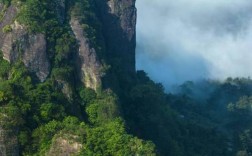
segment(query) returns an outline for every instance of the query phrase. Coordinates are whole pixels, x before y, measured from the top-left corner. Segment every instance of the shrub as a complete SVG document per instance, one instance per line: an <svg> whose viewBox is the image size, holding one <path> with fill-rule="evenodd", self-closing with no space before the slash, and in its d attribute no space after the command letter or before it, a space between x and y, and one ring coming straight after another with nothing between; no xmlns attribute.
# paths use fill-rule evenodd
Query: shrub
<svg viewBox="0 0 252 156"><path fill-rule="evenodd" d="M9 25L7 25L3 27L3 30L2 28L3 33L8 33L12 31L12 27Z"/></svg>

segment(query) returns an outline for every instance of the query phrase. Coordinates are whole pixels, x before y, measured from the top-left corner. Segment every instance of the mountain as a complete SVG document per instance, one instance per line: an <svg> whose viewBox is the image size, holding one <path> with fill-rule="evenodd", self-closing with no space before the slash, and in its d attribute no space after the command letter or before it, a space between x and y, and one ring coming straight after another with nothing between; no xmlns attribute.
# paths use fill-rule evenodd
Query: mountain
<svg viewBox="0 0 252 156"><path fill-rule="evenodd" d="M39 129L47 126L56 121L62 122L68 119L80 122L90 122L90 127L98 127L99 123L92 123L85 111L88 102L84 102L86 96L95 96L90 103L90 109L94 109L98 103L104 102L104 106L99 111L103 112L108 119L103 120L116 120L108 125L119 124L122 128L119 133L132 140L130 142L137 145L133 151L141 151L140 146L142 141L131 137L124 132L123 124L116 112L119 112L116 100L115 93L123 89L119 82L130 82L136 74L135 67L136 25L136 15L135 0L120 1L116 0L107 1L71 0L57 0L53 1L45 0L41 1L37 0L28 0L24 1L18 0L4 0L0 2L0 47L2 55L1 66L1 107L3 110L1 119L2 121L1 131L2 135L0 147L1 155L6 155L33 154L41 152L46 155L60 155L65 152L69 153L78 153L83 146L81 143L73 141L73 145L68 143L73 139L78 139L80 136L69 133L69 136L61 136L61 130L53 132L55 136L52 142L53 137L45 136L50 138L50 143L46 149L39 139L33 136L37 133L39 138ZM8 119L16 123L6 126ZM13 108L16 112L13 115L9 113ZM10 89L10 93L7 93L6 85ZM23 121L16 121L15 117L19 118ZM54 148L60 151L58 154ZM46 109L44 113L41 109ZM68 141L65 137L70 137ZM26 109L21 112L20 109ZM60 148L58 144L63 145ZM81 134L82 138L85 133ZM37 142L32 145L33 141ZM68 116L75 116L71 118Z"/></svg>
<svg viewBox="0 0 252 156"><path fill-rule="evenodd" d="M70 54L60 54L66 59L75 59L76 65L76 70L79 70L79 78L88 88L97 89L101 83L103 73L100 71L107 66L113 65L118 62L117 66L126 74L135 74L135 48L136 42L135 36L136 14L135 1L96 1L89 5L87 1L68 1L60 0L58 1L50 2L50 4L45 1L44 4L34 1L21 2L21 1L10 2L8 1L0 5L1 13L1 23L0 27L3 31L0 32L1 39L0 46L5 59L11 63L18 61L20 59L29 70L34 73L41 82L45 81L53 67L55 66L52 61L56 48L51 46L58 44L52 42L65 42L60 40L59 34L52 33L61 33L62 30L53 30L54 27L60 29L66 28L71 32L62 35L69 35L76 43L75 51ZM64 52L67 53L67 49L60 49ZM67 55L72 55L72 58Z"/></svg>
<svg viewBox="0 0 252 156"><path fill-rule="evenodd" d="M135 71L136 24L136 13L135 0L0 0L0 156L38 156L102 155L106 156L131 155L198 156L214 156L251 155L251 106L252 83L250 79L228 79L224 82L207 81L203 83L188 82L178 87L178 94L168 94L164 92L163 86L151 80L144 71Z"/></svg>

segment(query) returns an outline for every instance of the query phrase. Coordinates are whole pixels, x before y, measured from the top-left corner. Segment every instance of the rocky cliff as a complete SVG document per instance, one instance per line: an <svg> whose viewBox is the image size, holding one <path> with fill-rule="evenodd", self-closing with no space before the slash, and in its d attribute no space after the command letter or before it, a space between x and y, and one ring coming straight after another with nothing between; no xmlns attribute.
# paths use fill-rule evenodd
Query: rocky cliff
<svg viewBox="0 0 252 156"><path fill-rule="evenodd" d="M135 58L136 36L136 13L135 0L111 0L107 1L95 0L98 10L98 15L102 23L103 27L103 34L105 38L105 41L108 55L112 64L117 63L120 67L122 71L128 74L135 72Z"/></svg>
<svg viewBox="0 0 252 156"><path fill-rule="evenodd" d="M1 127L0 128L0 155L3 156L18 156L19 154L18 140L16 134L16 132L11 130L7 130Z"/></svg>
<svg viewBox="0 0 252 156"><path fill-rule="evenodd" d="M70 102L73 102L74 90L80 82L87 88L91 88L97 91L101 91L103 87L103 78L112 67L115 71L127 75L135 74L135 50L136 42L135 35L136 15L135 0L96 0L92 1L84 0L77 1L63 0L48 1L48 6L38 1L31 1L27 2L30 6L25 2L17 1L5 5L0 0L0 50L3 54L4 59L11 64L18 62L22 62L32 75L41 82L45 82L49 79L60 86L63 93ZM16 134L18 129L11 130L0 126L0 155L18 155L18 143ZM78 143L76 149L65 137L54 140L52 147L49 150L50 155L55 155L57 148L61 151L59 155L64 153L65 148L69 148L70 153L75 153L81 149L82 145ZM25 19L29 19L28 24L24 22L20 22L18 18L22 9L29 9L29 7L38 7L41 11L31 9L24 13ZM70 37L74 37L74 41L69 42ZM108 77L111 84L115 82ZM12 141L10 143L6 142L7 138ZM30 29L31 25L37 29ZM73 12L77 10L79 15ZM105 88L111 88L108 84ZM70 83L70 79L75 81ZM8 133L12 133L11 138ZM31 13L31 15L26 14Z"/></svg>
<svg viewBox="0 0 252 156"><path fill-rule="evenodd" d="M97 55L95 48L90 45L90 41L89 40L85 34L79 18L71 15L70 25L78 43L78 45L77 60L76 60L78 72L81 80L85 85L85 86L93 89L96 90L101 86L101 79L102 75L101 71L102 67L101 63L98 58Z"/></svg>
<svg viewBox="0 0 252 156"><path fill-rule="evenodd" d="M12 63L18 61L18 59L22 60L25 65L30 71L35 73L38 78L42 81L46 81L45 80L49 74L50 65L49 62L46 51L46 40L45 35L41 34L29 34L27 30L25 25L20 24L14 19L17 15L18 10L16 6L12 5L5 9L0 10L3 14L3 16L0 25L0 48L4 55L5 59Z"/></svg>
<svg viewBox="0 0 252 156"><path fill-rule="evenodd" d="M105 48L103 49L107 62L112 65L120 67L121 70L126 73L135 73L135 43L136 45L135 35L136 15L135 0L126 0L120 1L116 0L104 1L95 1L96 13L95 13L99 20L102 26L102 34L105 44ZM0 25L0 48L4 54L4 58L10 62L14 62L21 59L31 72L34 72L41 81L44 81L50 73L50 63L47 52L47 43L45 34L37 33L28 33L26 26L18 23L15 19L17 15L18 9L15 5L10 5L6 10L2 4L0 8L3 15ZM79 46L78 56L79 58L75 61L79 61L78 65L80 69L80 79L86 86L95 89L99 86L101 86L102 68L103 63L100 61L105 59L97 56L97 51L93 45L91 45L89 40L85 33L79 19L72 16L69 22L71 26ZM54 2L54 8L60 23L64 23L67 12L64 0Z"/></svg>
<svg viewBox="0 0 252 156"><path fill-rule="evenodd" d="M134 75L135 71L135 64L136 28L135 30L136 22L136 15L135 0L127 0L121 1L112 0L108 1L94 1L95 13L96 18L101 25L101 32L97 32L100 37L101 35L103 47L100 44L100 48L103 54L101 54L95 46L91 42L88 37L89 29L83 29L83 23L81 23L81 17L75 16L71 16L70 24L74 33L79 46L78 54L78 58L77 62L79 62L77 68L80 67L80 78L85 85L96 90L96 89L105 85L102 82L104 74L104 69L110 66L115 69L123 75ZM112 81L111 76L108 81ZM105 59L106 64L103 63Z"/></svg>

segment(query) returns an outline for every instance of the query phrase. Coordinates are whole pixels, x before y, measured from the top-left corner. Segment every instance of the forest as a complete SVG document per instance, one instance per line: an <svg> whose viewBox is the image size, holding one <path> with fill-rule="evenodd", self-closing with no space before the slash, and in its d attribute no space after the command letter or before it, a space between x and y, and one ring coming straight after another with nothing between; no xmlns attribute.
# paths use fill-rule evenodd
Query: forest
<svg viewBox="0 0 252 156"><path fill-rule="evenodd" d="M106 65L113 61L106 58L101 33L101 24L97 17L94 0L68 0L67 5L72 14L80 18L91 44L96 50L106 66L103 72L107 72L111 75L116 74L117 78L113 87L95 90L84 86L76 77L75 65L73 61L73 51L77 51L77 43L72 33L68 22L62 23L58 21L54 7L54 1L46 0L0 0L6 6L18 3L21 8L16 20L28 27L29 33L38 33L46 34L47 46L51 67L50 75L44 82L40 82L33 73L29 71L21 60L14 63L10 63L4 59L1 50L0 55L0 127L8 130L8 135L18 136L19 155L28 156L58 155L58 141L69 140L76 145L77 149L73 150L74 155L121 156L137 155L144 156L160 155L165 156L252 156L252 80L248 78L228 78L224 81L210 80L204 80L195 82L189 81L177 86L174 93L166 93L162 84L152 81L144 71L137 71L132 78L120 72L116 65ZM1 30L5 33L11 33L12 29L7 25ZM62 84L68 86L69 94L62 93ZM72 15L69 13L67 19Z"/></svg>

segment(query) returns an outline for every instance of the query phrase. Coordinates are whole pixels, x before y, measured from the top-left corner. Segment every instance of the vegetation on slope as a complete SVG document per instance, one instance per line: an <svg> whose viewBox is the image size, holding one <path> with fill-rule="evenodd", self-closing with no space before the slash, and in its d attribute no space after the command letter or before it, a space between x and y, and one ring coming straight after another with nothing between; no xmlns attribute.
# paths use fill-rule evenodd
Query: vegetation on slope
<svg viewBox="0 0 252 156"><path fill-rule="evenodd" d="M21 155L46 155L50 152L51 145L63 134L69 134L69 136L75 136L76 141L81 144L82 148L75 153L79 155L122 155L126 154L131 155L155 155L155 147L153 143L139 139L131 135L126 133L125 123L120 114L118 97L111 90L106 90L96 93L92 90L81 86L75 74L73 58L77 48L75 39L68 23L68 18L65 23L60 23L55 8L52 8L57 1L42 0L44 1L31 0L21 1L20 10L17 19L19 22L26 25L30 33L42 33L46 35L47 39L47 51L50 57L52 68L50 76L45 82L41 83L37 81L33 74L28 72L21 61L13 64L10 64L1 57L0 64L0 102L3 116L0 121L4 121L2 126L7 130L11 129L18 130L18 136ZM93 46L100 51L99 42L96 37L97 26L94 13L92 7L87 0L81 0L77 1L67 1L67 6L73 6L66 9L78 9L77 6L82 7L79 14L86 25L82 28L87 32ZM59 85L65 85L68 84L73 93L72 97L68 98ZM8 118L8 122L3 119L6 115ZM79 11L72 11L77 14ZM66 10L66 14L70 12Z"/></svg>

